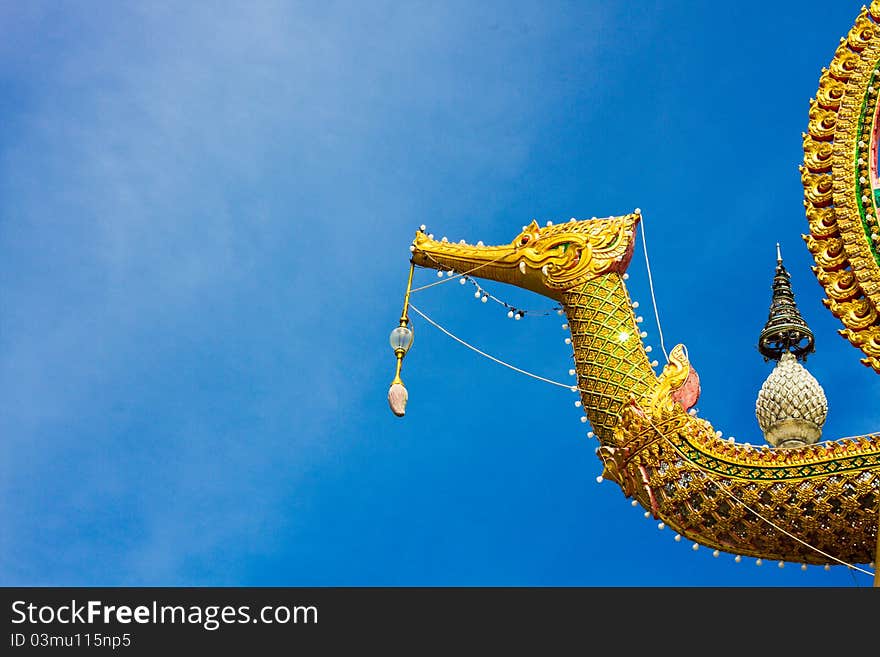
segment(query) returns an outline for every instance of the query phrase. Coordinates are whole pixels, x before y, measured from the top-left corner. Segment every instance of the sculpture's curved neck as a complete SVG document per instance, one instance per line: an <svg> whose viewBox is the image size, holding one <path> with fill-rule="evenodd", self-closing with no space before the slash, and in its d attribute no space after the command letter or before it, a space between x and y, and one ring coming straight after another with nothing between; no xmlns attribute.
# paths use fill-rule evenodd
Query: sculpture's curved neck
<svg viewBox="0 0 880 657"><path fill-rule="evenodd" d="M507 245L489 246L450 242L445 238L439 241L419 230L411 247L413 265L469 274L528 289L561 302L569 319L575 362L584 410L602 444L614 444L613 431L624 406L632 400L647 409L650 395L657 387L657 379L641 341L640 332L623 279L634 250L633 236L641 215L637 212L626 215L569 222L541 227L534 221Z"/></svg>
<svg viewBox="0 0 880 657"><path fill-rule="evenodd" d="M577 288L565 291L561 297L570 327L575 364L583 407L597 437L604 444L613 444L612 432L620 416L622 408L634 398L640 405L646 407L657 380L642 343L640 332L624 282L619 273L609 273L591 279Z"/></svg>
<svg viewBox="0 0 880 657"><path fill-rule="evenodd" d="M534 221L508 245L495 247L439 242L420 231L411 246L412 264L487 278L538 292L561 302L567 314L582 405L602 446L597 453L603 464L602 478L614 481L654 517L687 539L721 550L753 556L806 563L827 563L834 558L861 564L872 559L877 541L877 488L880 477L880 434L862 437L858 441L834 442L789 449L759 449L722 439L707 420L686 414L699 395L699 376L691 366L683 345L672 348L660 375L654 374L622 276L632 255L632 239L637 214L539 228ZM768 517L778 521L784 532L767 523ZM846 511L835 515L835 506Z"/></svg>

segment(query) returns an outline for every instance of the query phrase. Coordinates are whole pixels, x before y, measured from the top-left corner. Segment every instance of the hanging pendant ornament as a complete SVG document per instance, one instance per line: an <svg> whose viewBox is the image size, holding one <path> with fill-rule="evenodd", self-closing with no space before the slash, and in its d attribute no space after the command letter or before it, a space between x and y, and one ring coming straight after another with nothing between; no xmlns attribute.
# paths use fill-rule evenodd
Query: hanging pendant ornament
<svg viewBox="0 0 880 657"><path fill-rule="evenodd" d="M399 326L392 330L390 337L390 345L397 359L395 375L388 392L388 403L393 413L399 417L404 417L408 398L408 393L400 376L403 359L413 342L414 337L408 316L408 308L414 268L414 264L411 264L407 285L403 309L400 320Z"/></svg>
<svg viewBox="0 0 880 657"><path fill-rule="evenodd" d="M388 393L388 399L389 405L392 411L396 416L401 417L405 416L405 410L408 399L408 392L402 382L395 381L391 386Z"/></svg>

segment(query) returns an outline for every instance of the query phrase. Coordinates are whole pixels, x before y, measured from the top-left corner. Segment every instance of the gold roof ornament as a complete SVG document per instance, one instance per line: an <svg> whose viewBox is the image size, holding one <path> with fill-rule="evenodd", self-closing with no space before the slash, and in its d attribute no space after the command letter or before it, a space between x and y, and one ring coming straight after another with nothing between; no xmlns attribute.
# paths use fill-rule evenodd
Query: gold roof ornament
<svg viewBox="0 0 880 657"><path fill-rule="evenodd" d="M790 275L784 266L779 243L777 243L777 262L772 289L772 297L768 320L759 337L758 348L765 360L779 360L784 353L791 352L798 360L806 360L808 354L814 351L814 335L802 317L797 307L791 285Z"/></svg>
<svg viewBox="0 0 880 657"><path fill-rule="evenodd" d="M796 447L815 443L819 440L827 414L827 401L824 391L818 382L798 360L806 360L807 355L814 350L814 336L798 310L791 286L790 276L783 264L780 247L777 242L777 262L773 285L773 291L768 320L759 337L758 348L765 361L776 360L777 364L761 387L756 403L756 414L758 422L767 442L775 447Z"/></svg>
<svg viewBox="0 0 880 657"><path fill-rule="evenodd" d="M863 7L848 35L841 40L828 67L822 69L816 97L810 100L808 130L803 134L804 162L800 169L810 234L803 237L816 262L814 271L827 296L825 304L845 327L838 332L864 354L863 363L880 373L880 211L880 176L878 172L878 145L880 81L880 2L874 0L867 8Z"/></svg>

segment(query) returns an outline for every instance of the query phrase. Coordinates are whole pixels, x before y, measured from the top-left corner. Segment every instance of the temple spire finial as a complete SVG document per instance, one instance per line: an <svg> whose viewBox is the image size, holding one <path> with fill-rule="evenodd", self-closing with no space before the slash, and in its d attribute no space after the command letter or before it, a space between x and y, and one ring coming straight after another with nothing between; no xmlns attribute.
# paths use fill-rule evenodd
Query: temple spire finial
<svg viewBox="0 0 880 657"><path fill-rule="evenodd" d="M778 362L762 386L756 402L756 417L767 442L772 446L794 447L812 444L819 440L827 414L827 400L820 384L797 360L806 360L806 355L814 350L813 334L801 316L795 302L788 273L783 265L779 243L777 243L777 261L772 288L773 292L768 320L759 337L758 348L766 361L772 359Z"/></svg>
<svg viewBox="0 0 880 657"><path fill-rule="evenodd" d="M779 361L784 353L791 353L799 360L806 360L807 354L814 352L814 335L802 317L797 307L791 285L790 276L783 264L780 246L777 242L777 261L772 289L772 297L768 320L759 336L758 349L766 361L771 359Z"/></svg>

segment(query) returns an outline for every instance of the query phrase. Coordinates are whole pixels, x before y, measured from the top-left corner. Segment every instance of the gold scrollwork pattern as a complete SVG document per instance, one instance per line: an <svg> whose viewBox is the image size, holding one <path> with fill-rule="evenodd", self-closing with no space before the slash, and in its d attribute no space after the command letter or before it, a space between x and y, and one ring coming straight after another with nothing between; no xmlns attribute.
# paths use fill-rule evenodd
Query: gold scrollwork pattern
<svg viewBox="0 0 880 657"><path fill-rule="evenodd" d="M816 274L818 279L823 286L830 299L837 302L848 301L856 297L859 293L858 285L852 270L844 269L837 271L829 271L817 268Z"/></svg>
<svg viewBox="0 0 880 657"><path fill-rule="evenodd" d="M818 105L826 109L837 110L844 95L846 87L844 83L826 71L821 77L816 99Z"/></svg>
<svg viewBox="0 0 880 657"><path fill-rule="evenodd" d="M804 160L801 172L809 234L803 236L816 264L813 270L828 296L824 303L845 326L838 332L864 353L863 363L880 373L876 336L880 326L880 270L877 247L880 243L880 230L871 179L869 156L875 113L880 92L880 76L877 72L880 56L880 0L874 0L868 8L863 8L847 36L841 40L828 67L823 68L816 97L810 101L808 129L803 135Z"/></svg>
<svg viewBox="0 0 880 657"><path fill-rule="evenodd" d="M805 162L808 170L816 172L827 172L831 170L832 164L833 146L828 142L816 141L808 135L804 139Z"/></svg>
<svg viewBox="0 0 880 657"><path fill-rule="evenodd" d="M568 290L606 272L624 268L621 264L631 253L634 228L639 219L637 215L631 214L618 217L609 217L600 222L584 221L541 228L534 221L513 241L516 257L530 267L543 270L547 287L557 290Z"/></svg>
<svg viewBox="0 0 880 657"><path fill-rule="evenodd" d="M615 428L616 442L627 447L611 449L603 457L606 476L621 485L626 495L632 497L675 532L708 547L760 558L815 564L830 563L824 553L858 564L871 561L876 546L878 490L880 479L880 435L875 434L851 440L789 449L775 449L728 442L719 437L707 421L688 416L681 408L675 408L646 420L648 414L622 413L620 424Z"/></svg>
<svg viewBox="0 0 880 657"><path fill-rule="evenodd" d="M814 206L808 206L806 214L812 236L817 239L822 239L832 237L838 234L836 219L833 208L821 208Z"/></svg>

